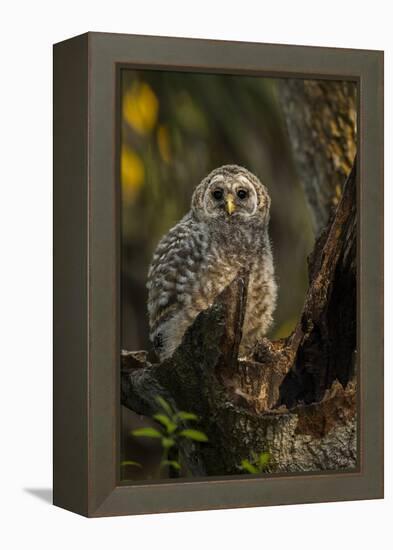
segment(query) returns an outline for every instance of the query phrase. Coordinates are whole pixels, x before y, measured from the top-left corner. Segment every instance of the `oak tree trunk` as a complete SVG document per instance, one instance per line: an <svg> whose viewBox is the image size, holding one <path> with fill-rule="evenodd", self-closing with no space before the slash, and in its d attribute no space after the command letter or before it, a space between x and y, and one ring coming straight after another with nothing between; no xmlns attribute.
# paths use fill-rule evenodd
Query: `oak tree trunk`
<svg viewBox="0 0 393 550"><path fill-rule="evenodd" d="M351 82L320 80L284 79L279 82L278 90L288 130L296 167L310 207L314 228L317 235L326 226L331 212L337 205L341 196L344 183L351 169L356 155L357 109L356 84Z"/></svg>

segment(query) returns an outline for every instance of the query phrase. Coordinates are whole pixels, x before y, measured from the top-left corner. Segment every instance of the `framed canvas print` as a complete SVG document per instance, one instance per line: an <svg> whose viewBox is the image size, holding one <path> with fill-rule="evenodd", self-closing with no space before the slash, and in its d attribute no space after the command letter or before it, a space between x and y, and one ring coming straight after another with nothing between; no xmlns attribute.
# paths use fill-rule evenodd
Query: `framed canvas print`
<svg viewBox="0 0 393 550"><path fill-rule="evenodd" d="M383 497L383 52L92 33L61 42L54 47L54 504L91 517L128 514L379 498Z"/></svg>

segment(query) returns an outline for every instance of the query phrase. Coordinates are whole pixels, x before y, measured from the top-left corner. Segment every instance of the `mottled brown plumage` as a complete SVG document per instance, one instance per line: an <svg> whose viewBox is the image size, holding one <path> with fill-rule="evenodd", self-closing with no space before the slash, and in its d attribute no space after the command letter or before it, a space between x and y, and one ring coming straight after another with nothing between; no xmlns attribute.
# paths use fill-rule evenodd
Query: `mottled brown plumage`
<svg viewBox="0 0 393 550"><path fill-rule="evenodd" d="M227 165L214 170L195 188L189 213L161 239L154 254L149 270L147 287L149 291L148 304L150 335L156 351L161 360L169 357L179 345L186 330L200 312L212 305L218 294L245 268L249 270L250 276L242 342L240 348L241 355L249 354L259 337L265 334L271 324L276 302L277 289L274 276L274 269L268 231L270 199L266 189L254 175L244 168L234 165Z"/></svg>

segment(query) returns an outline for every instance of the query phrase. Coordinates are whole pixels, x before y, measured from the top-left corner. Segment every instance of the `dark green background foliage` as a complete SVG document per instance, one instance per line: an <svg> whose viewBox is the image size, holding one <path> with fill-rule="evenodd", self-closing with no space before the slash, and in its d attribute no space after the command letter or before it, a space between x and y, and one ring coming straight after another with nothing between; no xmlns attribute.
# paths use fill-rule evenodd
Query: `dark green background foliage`
<svg viewBox="0 0 393 550"><path fill-rule="evenodd" d="M122 75L122 142L121 165L122 200L122 347L132 350L150 348L148 337L146 275L151 256L158 241L188 210L193 189L210 170L223 164L241 164L256 174L267 187L272 199L270 232L279 286L278 303L274 325L270 336L281 337L289 334L300 313L307 285L306 258L312 247L313 239L309 214L303 192L295 173L285 124L276 92L277 81L269 78L159 71L141 71L123 70Z"/></svg>

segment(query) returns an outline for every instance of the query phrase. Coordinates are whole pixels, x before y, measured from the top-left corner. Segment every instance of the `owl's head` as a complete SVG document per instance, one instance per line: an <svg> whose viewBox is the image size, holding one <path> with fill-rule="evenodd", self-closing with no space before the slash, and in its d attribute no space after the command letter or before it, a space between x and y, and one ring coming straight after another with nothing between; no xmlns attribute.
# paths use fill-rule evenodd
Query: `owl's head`
<svg viewBox="0 0 393 550"><path fill-rule="evenodd" d="M267 223L269 219L270 199L267 190L255 175L244 168L236 165L224 165L214 170L196 187L192 199L192 211L200 221L218 220L227 221L231 223L253 220Z"/></svg>

